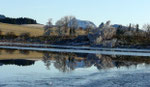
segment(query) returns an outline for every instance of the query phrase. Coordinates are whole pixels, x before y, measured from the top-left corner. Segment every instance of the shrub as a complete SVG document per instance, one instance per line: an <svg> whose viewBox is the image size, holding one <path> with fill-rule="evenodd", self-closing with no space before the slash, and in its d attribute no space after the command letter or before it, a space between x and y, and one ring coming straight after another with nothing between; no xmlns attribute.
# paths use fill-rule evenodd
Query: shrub
<svg viewBox="0 0 150 87"><path fill-rule="evenodd" d="M7 32L9 33L5 33L7 34L5 35L7 39L13 39L17 37L14 32Z"/></svg>

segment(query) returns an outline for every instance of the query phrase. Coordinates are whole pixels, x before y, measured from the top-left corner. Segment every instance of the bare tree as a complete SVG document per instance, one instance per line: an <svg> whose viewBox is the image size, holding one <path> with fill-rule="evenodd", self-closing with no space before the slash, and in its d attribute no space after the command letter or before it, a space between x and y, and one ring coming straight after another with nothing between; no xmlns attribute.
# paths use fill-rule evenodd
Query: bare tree
<svg viewBox="0 0 150 87"><path fill-rule="evenodd" d="M70 35L75 35L76 31L76 30L78 27L78 23L76 18L74 17L72 17L70 21L68 26L70 27Z"/></svg>
<svg viewBox="0 0 150 87"><path fill-rule="evenodd" d="M57 26L56 33L57 31L58 35L62 36L60 35L63 35L63 28L62 28L64 23L63 22L62 20L58 20L55 24Z"/></svg>
<svg viewBox="0 0 150 87"><path fill-rule="evenodd" d="M61 27L57 27L56 30L56 31L58 35L58 36L62 36L63 34L63 29Z"/></svg>
<svg viewBox="0 0 150 87"><path fill-rule="evenodd" d="M139 24L136 24L136 32L139 32Z"/></svg>
<svg viewBox="0 0 150 87"><path fill-rule="evenodd" d="M105 27L109 27L111 23L111 21L110 20L106 22Z"/></svg>
<svg viewBox="0 0 150 87"><path fill-rule="evenodd" d="M91 24L87 25L86 33L88 34L89 33L93 30L91 29L94 29L93 25L89 25Z"/></svg>
<svg viewBox="0 0 150 87"><path fill-rule="evenodd" d="M74 23L75 19L74 21L75 17L73 16L66 16L64 17L63 17L59 20L56 22L56 26L60 28L63 27L64 27L64 31L66 34L69 28L74 28L75 22ZM71 22L72 22L72 23L71 24ZM71 26L70 27L70 25L71 25Z"/></svg>
<svg viewBox="0 0 150 87"><path fill-rule="evenodd" d="M47 23L48 28L49 27L52 27L53 26L52 21L52 19L50 18Z"/></svg>
<svg viewBox="0 0 150 87"><path fill-rule="evenodd" d="M145 24L143 27L144 30L146 30L147 34L150 35L150 24Z"/></svg>
<svg viewBox="0 0 150 87"><path fill-rule="evenodd" d="M62 20L60 20L62 19L59 20L54 24L58 27L62 27L64 24Z"/></svg>
<svg viewBox="0 0 150 87"><path fill-rule="evenodd" d="M46 36L50 35L51 30L52 26L53 28L52 19L49 19L47 23L44 27L44 35Z"/></svg>
<svg viewBox="0 0 150 87"><path fill-rule="evenodd" d="M128 27L128 31L130 31L132 27L132 26L131 22Z"/></svg>

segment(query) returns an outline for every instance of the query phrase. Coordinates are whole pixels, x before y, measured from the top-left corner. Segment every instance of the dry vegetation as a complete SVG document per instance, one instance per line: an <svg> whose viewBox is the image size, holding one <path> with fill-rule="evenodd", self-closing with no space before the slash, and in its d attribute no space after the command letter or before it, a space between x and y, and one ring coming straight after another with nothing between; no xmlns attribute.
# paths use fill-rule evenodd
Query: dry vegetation
<svg viewBox="0 0 150 87"><path fill-rule="evenodd" d="M31 27L24 26L11 24L0 23L0 30L2 31L2 35L3 33L4 35L10 32L12 32L17 35L19 35L23 33L30 33L31 36L39 36L43 35L44 31L44 29L43 28Z"/></svg>
<svg viewBox="0 0 150 87"><path fill-rule="evenodd" d="M44 26L43 28L41 24L41 26L39 25L35 26L37 25L30 25L32 26L28 25L16 25L12 24L0 23L0 30L1 30L3 35L7 35L5 34L12 32L16 35L18 36L24 33L28 33L32 36L42 36L44 33ZM53 36L58 36L58 33L56 28L55 27L50 29L51 30L50 35ZM81 29L77 29L76 31L76 35L85 35L86 33L86 31ZM68 37L69 33L69 30L68 33L66 34Z"/></svg>
<svg viewBox="0 0 150 87"><path fill-rule="evenodd" d="M28 27L32 28L30 27L37 28L44 28L44 25L42 24L23 24L22 26Z"/></svg>

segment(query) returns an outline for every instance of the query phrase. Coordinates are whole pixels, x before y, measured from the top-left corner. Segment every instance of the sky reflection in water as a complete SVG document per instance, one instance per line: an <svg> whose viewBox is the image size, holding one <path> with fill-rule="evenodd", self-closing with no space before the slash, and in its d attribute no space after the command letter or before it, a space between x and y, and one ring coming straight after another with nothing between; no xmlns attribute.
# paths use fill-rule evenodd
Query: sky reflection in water
<svg viewBox="0 0 150 87"><path fill-rule="evenodd" d="M52 87L80 86L87 87L93 85L99 87L99 85L107 87L112 85L117 86L121 85L126 86L130 85L131 80L135 79L138 81L132 82L133 86L138 84L134 84L135 82L139 82L143 78L147 81L142 82L146 87L149 81L149 77L143 77L146 75L144 74L149 75L150 68L149 63L150 63L150 59L149 57L127 56L122 56L116 55L118 56L110 55L91 54L87 54L63 53L41 52L36 52L38 53L34 56L37 58L31 57L32 56L32 51L28 51L8 50L4 50L0 51L0 71L1 75L0 80L0 87L13 87L28 86L45 87L54 86ZM138 77L135 76L139 74L140 75L142 76L137 78ZM127 78L130 82L125 82ZM114 83L114 81L118 81L118 83ZM121 79L126 76L126 79ZM14 55L19 55L17 56L12 56ZM4 56L9 58L4 58ZM106 84L101 84L104 83Z"/></svg>

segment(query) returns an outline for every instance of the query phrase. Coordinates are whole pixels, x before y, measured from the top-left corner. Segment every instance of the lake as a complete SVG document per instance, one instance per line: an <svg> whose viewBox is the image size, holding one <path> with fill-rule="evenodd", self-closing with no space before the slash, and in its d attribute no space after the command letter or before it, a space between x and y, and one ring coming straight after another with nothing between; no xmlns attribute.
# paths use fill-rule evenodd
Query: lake
<svg viewBox="0 0 150 87"><path fill-rule="evenodd" d="M150 60L149 53L140 55L138 55L142 53L138 52L135 52L133 56L131 52L130 54L132 55L115 54L111 53L110 55L109 51L107 56L107 51L105 51L101 54L102 53L98 53L86 52L87 53L79 52L65 52L67 51L61 52L42 52L38 51L18 50L11 50L1 49L0 52L0 87L150 87Z"/></svg>

